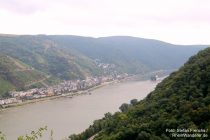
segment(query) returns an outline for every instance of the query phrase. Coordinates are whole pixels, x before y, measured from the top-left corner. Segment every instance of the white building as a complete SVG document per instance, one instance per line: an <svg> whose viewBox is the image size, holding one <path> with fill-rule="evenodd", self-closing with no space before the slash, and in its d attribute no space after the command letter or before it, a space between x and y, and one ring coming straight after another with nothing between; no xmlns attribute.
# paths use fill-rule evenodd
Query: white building
<svg viewBox="0 0 210 140"><path fill-rule="evenodd" d="M4 104L4 100L0 100L0 105L3 105Z"/></svg>

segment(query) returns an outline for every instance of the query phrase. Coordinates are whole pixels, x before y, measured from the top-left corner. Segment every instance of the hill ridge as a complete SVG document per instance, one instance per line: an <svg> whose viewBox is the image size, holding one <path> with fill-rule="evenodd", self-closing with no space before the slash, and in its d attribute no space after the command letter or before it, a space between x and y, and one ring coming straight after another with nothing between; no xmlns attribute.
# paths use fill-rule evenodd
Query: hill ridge
<svg viewBox="0 0 210 140"><path fill-rule="evenodd" d="M145 43L145 39L130 37L117 37L118 39L114 37L98 38L76 36L70 35L71 36L61 35L0 35L0 52L5 55L9 56L18 62L30 68L25 71L26 75L17 70L15 76L19 75L19 79L25 80L26 79L33 79L33 76L25 76L31 72L40 74L36 75L35 73L35 77L50 75L52 77L48 79L49 83L57 83L57 81L77 79L84 79L90 76L101 76L105 75L126 73L131 74L141 74L161 69L176 69L182 65L186 60L186 59L200 50L206 47L206 45L181 47L172 45L159 41L153 40L151 43L148 39ZM15 85L19 85L21 88L24 82L15 82ZM11 64L9 68L11 73L14 69ZM0 71L5 71L1 67ZM7 79L4 75L3 79Z"/></svg>

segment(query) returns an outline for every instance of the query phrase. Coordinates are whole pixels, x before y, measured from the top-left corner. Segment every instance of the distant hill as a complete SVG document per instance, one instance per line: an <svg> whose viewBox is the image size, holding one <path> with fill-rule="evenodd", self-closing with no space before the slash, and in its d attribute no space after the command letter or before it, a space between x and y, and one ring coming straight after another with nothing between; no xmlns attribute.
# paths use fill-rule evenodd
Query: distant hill
<svg viewBox="0 0 210 140"><path fill-rule="evenodd" d="M139 73L144 72L149 70L170 69L176 69L180 67L191 56L207 46L205 45L175 45L160 41L156 40L139 38L126 36L116 36L110 37L94 38L75 36L48 36L52 39L58 41L62 48L69 50L74 50L83 54L93 59L99 59L105 62L109 63L113 63L120 67L120 69L129 73Z"/></svg>
<svg viewBox="0 0 210 140"><path fill-rule="evenodd" d="M42 82L45 78L44 85L49 84L48 85L59 82L61 80L77 79L78 78L83 79L87 76L94 75L99 75L101 70L97 67L92 60L85 56L78 54L74 54L70 51L66 51L59 48L57 44L50 40L44 37L34 36L0 36L0 50L1 54L5 55L7 59L4 64L0 64L0 71L2 71L1 81L0 88L0 95L5 93L10 90L15 89L19 90L22 89L26 89L25 85L27 85L27 88L34 87L41 87L43 86ZM24 65L25 65L31 69L26 71L17 71L13 72L15 65L12 64L15 62L19 62ZM1 56L1 61L3 60ZM12 60L13 62L9 62ZM18 81L17 78L18 75Z"/></svg>
<svg viewBox="0 0 210 140"><path fill-rule="evenodd" d="M132 100L130 105L124 103L120 108L122 112L117 112L113 115L107 113L104 118L96 121L89 128L79 135L72 135L70 140L85 140L95 134L95 140L169 140L184 139L182 140L195 139L209 140L210 131L209 133L210 125L210 48L207 48L196 55L190 58L188 62L176 72L173 73L159 84L157 85L156 89L152 92L143 100L139 102ZM195 134L193 135L201 134L202 138L194 138L193 136L186 138L183 136L179 139L176 134L185 134ZM177 132L178 129L183 132ZM187 132L191 130L195 132ZM176 135L174 138L172 134Z"/></svg>
<svg viewBox="0 0 210 140"><path fill-rule="evenodd" d="M75 36L62 36L50 35L52 36L42 35L0 35L0 53L7 56L31 69L30 72L39 73L38 75L44 75L40 77L46 77L44 82L38 78L33 79L33 77L22 78L23 82L16 82L12 84L10 81L15 78L8 80L8 75L0 76L6 88L2 88L2 84L0 84L0 89L8 89L3 92L0 91L0 94L4 93L10 89L24 89L24 85L28 82L27 87L41 87L44 85L53 84L63 80L78 79L84 79L89 76L99 76L109 73L122 73L137 74L162 69L178 69L187 59L189 57L207 46L203 45L192 45L186 46L174 45L160 41L131 37L122 36L116 37L95 38ZM104 72L104 69L100 67L97 63L107 64L114 67L108 72ZM1 71L13 69L9 63L6 67L3 65L0 70ZM20 79L28 74L24 73L18 74ZM26 78L29 81L25 81Z"/></svg>

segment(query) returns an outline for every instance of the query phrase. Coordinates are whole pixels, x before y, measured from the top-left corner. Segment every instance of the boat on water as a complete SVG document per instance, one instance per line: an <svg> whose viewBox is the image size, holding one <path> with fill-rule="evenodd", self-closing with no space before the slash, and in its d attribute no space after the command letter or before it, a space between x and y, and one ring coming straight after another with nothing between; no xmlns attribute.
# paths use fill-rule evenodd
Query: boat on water
<svg viewBox="0 0 210 140"><path fill-rule="evenodd" d="M157 75L153 75L155 76L151 76L150 80L153 81L157 81L159 78L159 76Z"/></svg>

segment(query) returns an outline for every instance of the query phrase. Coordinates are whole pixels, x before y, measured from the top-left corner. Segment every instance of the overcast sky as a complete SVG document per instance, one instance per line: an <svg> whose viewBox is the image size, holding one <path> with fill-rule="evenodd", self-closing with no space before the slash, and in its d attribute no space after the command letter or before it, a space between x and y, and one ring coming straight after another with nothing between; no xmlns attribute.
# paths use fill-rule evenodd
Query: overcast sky
<svg viewBox="0 0 210 140"><path fill-rule="evenodd" d="M0 0L0 33L9 34L61 34L76 35L98 37L104 36L123 35L157 39L177 44L210 44L210 0Z"/></svg>

